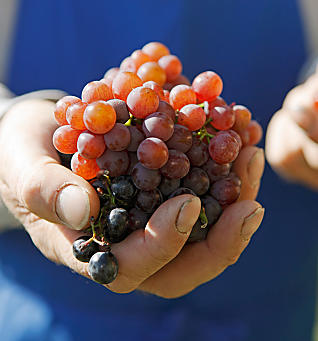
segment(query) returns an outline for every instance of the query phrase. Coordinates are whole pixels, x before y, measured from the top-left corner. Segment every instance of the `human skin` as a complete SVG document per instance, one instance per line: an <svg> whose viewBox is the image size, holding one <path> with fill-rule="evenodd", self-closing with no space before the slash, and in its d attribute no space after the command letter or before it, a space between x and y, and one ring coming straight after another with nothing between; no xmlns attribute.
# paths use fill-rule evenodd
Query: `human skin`
<svg viewBox="0 0 318 341"><path fill-rule="evenodd" d="M318 74L317 72L307 80L307 81L291 90L286 97L282 107L272 118L268 127L266 137L266 156L273 169L290 181L301 183L317 191L318 188L318 106L315 110L314 99L318 99Z"/></svg>
<svg viewBox="0 0 318 341"><path fill-rule="evenodd" d="M126 293L137 289L167 298L179 297L191 291L203 283L210 281L236 262L263 220L264 210L260 204L255 201L264 169L264 150L253 146L243 148L233 167L235 172L242 180L241 194L237 202L225 209L219 220L210 231L206 240L190 244L183 247L199 214L201 206L200 199L187 194L168 200L159 207L149 221L145 230L138 230L129 235L125 240L112 246L112 250L119 263L119 272L115 281L105 286L110 290L119 293ZM21 221L36 247L48 258L57 263L65 265L82 275L88 277L88 264L79 261L72 255L72 242L83 234L79 230L88 226L90 216L98 216L99 200L95 191L86 181L61 165L57 154L52 144L52 135L57 126L53 118L54 103L42 100L30 100L14 105L7 113L0 123L0 193L9 210Z"/></svg>

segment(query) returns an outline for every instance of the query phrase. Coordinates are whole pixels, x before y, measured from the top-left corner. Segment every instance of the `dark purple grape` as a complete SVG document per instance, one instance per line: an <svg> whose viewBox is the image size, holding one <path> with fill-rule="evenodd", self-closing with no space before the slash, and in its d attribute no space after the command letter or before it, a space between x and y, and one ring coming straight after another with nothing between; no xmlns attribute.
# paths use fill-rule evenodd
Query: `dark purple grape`
<svg viewBox="0 0 318 341"><path fill-rule="evenodd" d="M87 244L86 243L89 238L90 237L84 236L82 236L74 241L73 246L73 254L75 258L82 262L89 262L90 258L97 252L99 251L99 247L96 243L92 241L91 243Z"/></svg>
<svg viewBox="0 0 318 341"><path fill-rule="evenodd" d="M187 243L199 242L200 241L205 240L209 230L209 227L207 226L204 228L201 227L202 225L199 218L193 227L189 237L187 241Z"/></svg>
<svg viewBox="0 0 318 341"><path fill-rule="evenodd" d="M122 151L126 149L130 143L131 137L129 129L124 124L120 123L116 123L114 127L108 132L104 135L104 140L107 147L109 149L113 151Z"/></svg>
<svg viewBox="0 0 318 341"><path fill-rule="evenodd" d="M129 112L126 104L123 100L116 99L112 99L107 101L107 103L108 103L113 107L116 112L116 121L120 123L125 123L129 118Z"/></svg>
<svg viewBox="0 0 318 341"><path fill-rule="evenodd" d="M143 167L141 163L137 163L134 167L131 173L132 179L136 187L139 189L146 191L154 190L155 188L159 186L161 179L160 171L158 170L151 170L144 167Z"/></svg>
<svg viewBox="0 0 318 341"><path fill-rule="evenodd" d="M121 176L113 179L111 185L111 190L116 199L127 201L131 201L134 196L136 192L136 189L134 185L130 176Z"/></svg>
<svg viewBox="0 0 318 341"><path fill-rule="evenodd" d="M125 174L129 166L129 160L128 153L125 151L115 152L108 149L107 149L101 157L96 160L98 165L100 169L109 171L109 175L113 177L119 176Z"/></svg>
<svg viewBox="0 0 318 341"><path fill-rule="evenodd" d="M202 204L205 210L205 213L207 217L208 221L208 225L213 225L218 219L222 212L222 209L218 201L211 196L210 195L206 195L201 198L201 200Z"/></svg>
<svg viewBox="0 0 318 341"><path fill-rule="evenodd" d="M175 150L169 150L169 156L168 160L164 166L160 169L161 174L170 179L179 179L184 177L189 171L190 167L190 163L188 157L183 153L179 151Z"/></svg>
<svg viewBox="0 0 318 341"><path fill-rule="evenodd" d="M140 143L145 139L145 137L144 133L139 130L136 126L128 126L127 128L129 129L130 133L130 143L127 148L128 151L132 152L136 152Z"/></svg>
<svg viewBox="0 0 318 341"><path fill-rule="evenodd" d="M105 184L105 180L102 178L97 178L99 179L94 179L90 181L90 183L93 187L97 193L100 200L101 206L103 206L108 200L107 194L108 195L107 189Z"/></svg>
<svg viewBox="0 0 318 341"><path fill-rule="evenodd" d="M210 180L211 184L229 175L230 169L231 169L231 165L230 163L222 164L223 165L218 164L213 160L210 157L209 159L202 167L202 168L207 174Z"/></svg>
<svg viewBox="0 0 318 341"><path fill-rule="evenodd" d="M209 157L209 153L207 145L203 142L197 137L194 137L192 141L192 145L190 149L186 154L189 159L192 166L196 166L199 167L206 163Z"/></svg>
<svg viewBox="0 0 318 341"><path fill-rule="evenodd" d="M146 226L149 219L149 214L137 208L132 208L129 212L129 229L132 231L134 231L138 229L144 229Z"/></svg>
<svg viewBox="0 0 318 341"><path fill-rule="evenodd" d="M136 207L147 213L153 213L160 204L162 203L163 199L161 192L157 189L155 189L151 191L139 191L139 192L136 197Z"/></svg>
<svg viewBox="0 0 318 341"><path fill-rule="evenodd" d="M158 112L162 112L166 114L171 118L174 123L176 118L175 111L171 105L165 101L159 101L159 105L157 110Z"/></svg>
<svg viewBox="0 0 318 341"><path fill-rule="evenodd" d="M107 240L113 243L115 243L119 242L125 238L127 234L129 220L129 216L127 211L125 209L121 208L116 208L112 210L111 210L106 219L107 224L105 228L105 235Z"/></svg>
<svg viewBox="0 0 318 341"><path fill-rule="evenodd" d="M185 194L189 194L195 196L197 196L196 193L194 193L191 189L183 187L181 187L179 188L170 194L169 199L177 196Z"/></svg>
<svg viewBox="0 0 318 341"><path fill-rule="evenodd" d="M142 129L146 136L147 137L155 137L161 139L162 141L166 141L170 139L174 131L174 123L168 115L164 113L160 112L156 112L152 114L148 116L147 116L142 125Z"/></svg>
<svg viewBox="0 0 318 341"><path fill-rule="evenodd" d="M210 184L209 178L205 171L204 170L200 168L195 167L190 169L189 173L183 178L183 186L189 188L195 192L198 196L200 196L204 194L208 191Z"/></svg>
<svg viewBox="0 0 318 341"><path fill-rule="evenodd" d="M233 175L234 176L229 176L218 181L213 184L210 188L210 193L220 204L222 206L230 204L234 202L238 199L240 192L240 181L238 177Z"/></svg>
<svg viewBox="0 0 318 341"><path fill-rule="evenodd" d="M101 284L108 284L114 281L117 276L118 272L118 263L116 257L109 251L105 252L98 252L93 255L89 262L88 272L91 278L95 281Z"/></svg>
<svg viewBox="0 0 318 341"><path fill-rule="evenodd" d="M192 134L190 130L186 127L181 125L176 124L174 127L174 132L170 139L166 142L167 145L169 149L173 149L178 150L184 153L188 152L192 145Z"/></svg>
<svg viewBox="0 0 318 341"><path fill-rule="evenodd" d="M162 179L159 188L161 192L164 196L168 196L180 186L180 179L169 179L165 177L162 177Z"/></svg>

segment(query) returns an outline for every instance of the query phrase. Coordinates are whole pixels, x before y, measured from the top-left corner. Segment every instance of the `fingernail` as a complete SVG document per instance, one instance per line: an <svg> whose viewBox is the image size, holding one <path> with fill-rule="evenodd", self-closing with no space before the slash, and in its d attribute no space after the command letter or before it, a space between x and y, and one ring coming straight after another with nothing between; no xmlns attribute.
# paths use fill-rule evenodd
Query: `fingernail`
<svg viewBox="0 0 318 341"><path fill-rule="evenodd" d="M190 199L185 201L181 206L176 219L176 223L175 225L177 230L181 233L186 233L190 232L197 219L197 216L193 213L197 211L198 205L201 206L201 203L199 198L198 197L194 197Z"/></svg>
<svg viewBox="0 0 318 341"><path fill-rule="evenodd" d="M67 185L60 190L57 196L55 205L56 211L57 216L59 217L63 224L75 230L80 230L84 228L88 221L90 212L90 206L88 194L80 187L76 185Z"/></svg>
<svg viewBox="0 0 318 341"><path fill-rule="evenodd" d="M258 228L263 218L265 209L261 207L259 207L253 212L245 218L242 226L241 233L241 237L243 241L245 241L249 240L256 231Z"/></svg>
<svg viewBox="0 0 318 341"><path fill-rule="evenodd" d="M263 149L259 148L258 149L254 154L250 160L247 166L248 179L250 183L250 185L254 188L259 184L264 168L264 153Z"/></svg>

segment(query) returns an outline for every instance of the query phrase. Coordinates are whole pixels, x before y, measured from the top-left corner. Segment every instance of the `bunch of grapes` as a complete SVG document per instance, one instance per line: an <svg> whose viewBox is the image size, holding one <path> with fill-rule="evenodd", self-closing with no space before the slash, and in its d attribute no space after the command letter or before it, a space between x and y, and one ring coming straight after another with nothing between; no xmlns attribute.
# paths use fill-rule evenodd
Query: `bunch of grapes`
<svg viewBox="0 0 318 341"><path fill-rule="evenodd" d="M92 219L88 234L73 243L73 253L78 260L89 263L89 273L93 280L104 284L112 282L116 278L119 263L111 252L111 244L120 242L136 229L144 229L151 215L162 202L180 194L191 194L200 197L202 204L201 213L188 239L188 243L203 240L226 206L236 201L240 193L240 180L231 168L242 147L258 143L262 136L262 129L258 123L251 119L251 113L245 106L233 104L229 105L220 97L223 87L222 79L214 71L207 71L196 76L192 83L182 74L182 64L178 58L170 53L166 45L153 41L123 60L119 67L108 70L102 80L89 82L83 89L81 98L73 96L66 96L56 103L55 118L60 127L54 132L53 143L59 153L71 155L70 167L74 173L89 181L99 195L101 208L98 219Z"/></svg>

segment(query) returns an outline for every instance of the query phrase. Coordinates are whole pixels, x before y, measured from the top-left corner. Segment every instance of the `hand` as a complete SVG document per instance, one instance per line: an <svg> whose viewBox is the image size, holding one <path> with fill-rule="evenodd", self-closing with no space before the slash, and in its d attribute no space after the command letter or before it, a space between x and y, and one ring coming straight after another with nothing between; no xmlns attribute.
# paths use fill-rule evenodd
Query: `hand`
<svg viewBox="0 0 318 341"><path fill-rule="evenodd" d="M305 83L294 88L287 96L281 109L273 116L267 130L266 141L266 155L268 160L274 169L281 175L290 180L302 183L314 189L318 190L318 101L318 72L308 79Z"/></svg>
<svg viewBox="0 0 318 341"><path fill-rule="evenodd" d="M255 147L245 147L235 163L234 169L243 182L239 201L226 209L216 224L209 232L207 240L187 245L183 247L199 214L201 206L199 198L188 195L176 197L162 204L152 216L145 230L137 230L121 242L112 246L112 250L119 263L119 273L115 281L105 287L115 292L124 293L137 289L168 298L181 296L189 292L201 284L214 278L235 262L248 244L250 239L262 221L264 209L255 201L264 167L263 151ZM72 242L83 234L78 231L88 225L89 217L98 215L99 201L94 189L84 180L59 164L58 156L51 142L53 132L56 128L52 112L54 104L44 101L28 101L14 106L1 122L0 131L0 158L5 166L0 169L0 191L7 206L21 221L30 235L34 243L44 255L55 262L63 264L88 278L87 265L76 260L72 253Z"/></svg>

